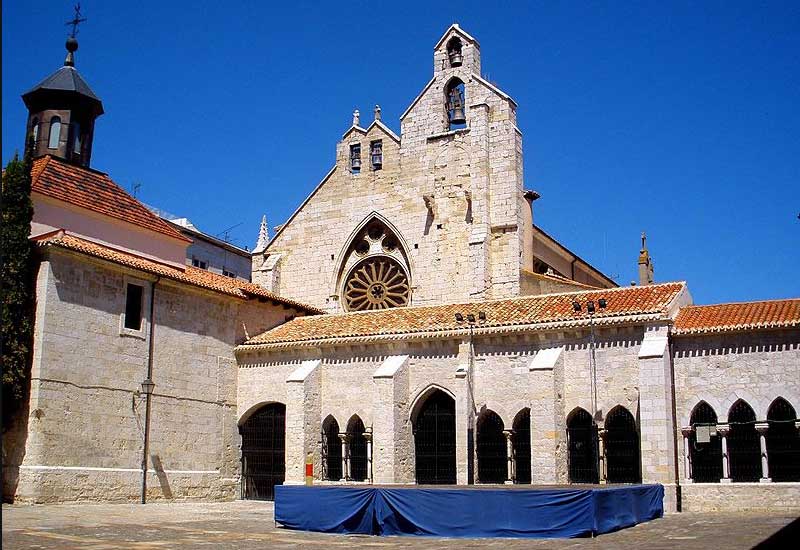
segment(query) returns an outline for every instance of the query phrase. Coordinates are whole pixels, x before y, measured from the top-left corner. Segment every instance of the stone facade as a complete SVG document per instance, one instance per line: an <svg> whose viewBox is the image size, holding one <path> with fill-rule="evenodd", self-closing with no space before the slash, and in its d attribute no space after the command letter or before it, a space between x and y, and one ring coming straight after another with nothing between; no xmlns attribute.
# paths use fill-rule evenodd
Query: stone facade
<svg viewBox="0 0 800 550"><path fill-rule="evenodd" d="M146 311L154 276L51 247L40 265L37 280L37 303L31 392L28 410L22 414L12 432L4 435L4 496L20 502L136 500L140 495L144 400L136 394L147 374L149 324L145 313L141 332L122 328L127 282L143 285ZM230 499L238 496L239 457L236 404L237 371L232 348L246 339L245 329L252 335L280 323L297 312L277 306L246 301L163 279L156 281L154 306L153 379L156 385L152 401L150 460L148 499Z"/></svg>

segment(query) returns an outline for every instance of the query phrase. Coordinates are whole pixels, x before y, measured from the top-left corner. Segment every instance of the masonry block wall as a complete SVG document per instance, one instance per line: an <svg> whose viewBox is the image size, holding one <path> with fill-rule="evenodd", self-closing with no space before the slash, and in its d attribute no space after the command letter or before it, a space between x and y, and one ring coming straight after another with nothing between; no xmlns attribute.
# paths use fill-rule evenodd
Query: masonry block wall
<svg viewBox="0 0 800 550"><path fill-rule="evenodd" d="M4 495L19 502L127 501L139 498L145 401L135 395L147 373L149 323L145 312L142 332L122 331L121 316L125 309L125 286L129 281L145 286L144 309L146 313L153 276L51 248L38 271L34 358L29 411L12 434L18 454L5 457ZM229 499L238 496L239 456L236 405L236 374L232 347L241 340L242 300L162 280L156 285L153 378L156 384L152 402L150 464L148 479L148 499ZM262 330L283 321L284 309L259 303L259 322L253 328Z"/></svg>

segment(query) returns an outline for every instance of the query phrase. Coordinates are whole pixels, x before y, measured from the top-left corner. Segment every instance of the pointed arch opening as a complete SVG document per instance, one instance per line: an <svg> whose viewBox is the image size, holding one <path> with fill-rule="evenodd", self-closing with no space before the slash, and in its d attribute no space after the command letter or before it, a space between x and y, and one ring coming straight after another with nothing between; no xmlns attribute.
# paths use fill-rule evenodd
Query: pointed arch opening
<svg viewBox="0 0 800 550"><path fill-rule="evenodd" d="M368 476L367 440L365 436L365 429L362 419L357 415L353 415L348 422L347 429L347 434L349 455L348 459L349 465L349 479L357 481L364 481Z"/></svg>
<svg viewBox="0 0 800 550"><path fill-rule="evenodd" d="M242 443L242 478L241 495L243 499L274 500L274 486L283 484L285 477L285 428L286 406L281 403L271 403L261 407L248 416L239 426Z"/></svg>
<svg viewBox="0 0 800 550"><path fill-rule="evenodd" d="M465 85L459 78L453 77L447 84L445 88L445 107L448 125L446 129L451 130L466 128L467 124L465 101Z"/></svg>
<svg viewBox="0 0 800 550"><path fill-rule="evenodd" d="M531 474L531 443L530 408L523 408L516 416L513 423L513 440L514 476L515 483L522 484L530 484L532 479Z"/></svg>
<svg viewBox="0 0 800 550"><path fill-rule="evenodd" d="M342 260L337 284L340 289L343 308L347 311L364 311L385 309L409 305L411 298L411 288L409 262L403 242L387 222L377 215L373 215L361 225L360 229L356 232L342 255Z"/></svg>
<svg viewBox="0 0 800 550"><path fill-rule="evenodd" d="M424 400L412 416L415 451L415 462L416 480L418 484L456 484L456 444L455 399L440 389L434 389L422 396Z"/></svg>
<svg viewBox="0 0 800 550"><path fill-rule="evenodd" d="M338 422L332 415L328 415L322 425L322 457L323 479L327 480L338 481L343 479L342 458L342 447L341 440L339 436L340 430Z"/></svg>
<svg viewBox="0 0 800 550"><path fill-rule="evenodd" d="M721 437L716 433L717 415L713 408L706 401L701 401L694 408L690 417L690 423L693 429L688 439L691 470L691 477L694 482L707 483L718 483L723 476L722 463ZM697 427L711 427L711 436L707 442L699 442L697 436Z"/></svg>
<svg viewBox="0 0 800 550"><path fill-rule="evenodd" d="M507 478L507 445L504 433L504 424L501 418L492 410L485 410L479 417L477 421L477 442L478 479L480 483L504 483Z"/></svg>
<svg viewBox="0 0 800 550"><path fill-rule="evenodd" d="M635 419L625 407L619 406L614 408L607 414L605 424L605 442L607 483L641 483L641 460L639 435Z"/></svg>
<svg viewBox="0 0 800 550"><path fill-rule="evenodd" d="M459 37L453 36L447 43L447 54L450 67L456 67L461 66L463 62L462 43Z"/></svg>
<svg viewBox="0 0 800 550"><path fill-rule="evenodd" d="M761 476L760 443L760 437L755 428L756 414L750 405L745 401L740 399L733 404L728 414L728 422L730 426L730 431L727 437L727 442L730 465L730 477L732 481L741 482L757 482Z"/></svg>
<svg viewBox="0 0 800 550"><path fill-rule="evenodd" d="M569 416L567 420L569 477L570 483L591 483L595 484L599 482L598 441L597 427L591 415L585 410L577 407Z"/></svg>
<svg viewBox="0 0 800 550"><path fill-rule="evenodd" d="M768 426L766 441L768 459L769 475L773 482L785 482L800 481L800 437L796 428L797 416L796 412L790 403L781 397L777 397L770 405L767 416Z"/></svg>

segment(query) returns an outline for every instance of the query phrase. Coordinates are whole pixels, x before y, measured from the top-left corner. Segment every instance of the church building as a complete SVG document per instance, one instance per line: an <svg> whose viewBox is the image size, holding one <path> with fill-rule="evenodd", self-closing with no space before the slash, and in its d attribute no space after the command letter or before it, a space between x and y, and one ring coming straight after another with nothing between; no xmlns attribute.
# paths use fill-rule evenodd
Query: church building
<svg viewBox="0 0 800 550"><path fill-rule="evenodd" d="M367 123L358 111L336 147L336 164L272 237L263 221L249 282L186 265L188 238L89 165L95 120L104 106L73 67L76 45L69 42L67 64L23 97L30 112L27 134L35 138L33 239L39 252L34 359L30 399L12 432L4 434L4 496L27 502L96 500L183 499L273 498L275 484L304 484L309 464L315 484L508 484L529 485L662 483L667 511L800 508L800 299L694 306L686 281L656 283L652 259L643 235L637 285L622 287L569 248L535 224L536 191L525 187L517 102L482 76L480 43L457 25L452 25L433 47L433 75L400 118L399 136L383 121L378 105Z"/></svg>

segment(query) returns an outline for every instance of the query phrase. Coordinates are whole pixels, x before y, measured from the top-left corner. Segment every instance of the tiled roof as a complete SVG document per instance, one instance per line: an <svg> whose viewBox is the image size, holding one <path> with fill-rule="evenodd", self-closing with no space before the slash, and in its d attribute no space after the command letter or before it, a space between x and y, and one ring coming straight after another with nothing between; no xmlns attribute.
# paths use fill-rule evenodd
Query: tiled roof
<svg viewBox="0 0 800 550"><path fill-rule="evenodd" d="M241 349L300 346L333 341L362 341L376 339L404 338L413 335L428 337L466 330L465 325L455 322L455 312L478 315L479 310L486 312L486 322L475 328L476 332L498 332L521 330L525 327L573 326L588 323L585 312L577 314L573 311L573 301L577 300L584 304L588 300L607 299L608 307L594 316L596 324L615 324L645 317L654 319L665 318L670 307L685 287L685 282L543 295L482 302L399 308L384 310L297 318L251 339L242 345Z"/></svg>
<svg viewBox="0 0 800 550"><path fill-rule="evenodd" d="M698 306L689 306L682 308L674 323L674 335L712 334L724 332L744 330L800 327L800 299L788 299L786 300L761 301Z"/></svg>
<svg viewBox="0 0 800 550"><path fill-rule="evenodd" d="M35 238L39 246L56 246L81 253L176 281L244 299L254 298L267 300L280 305L285 305L310 314L323 313L318 308L276 295L257 285L249 282L231 278L187 265L184 270L125 252L71 235L62 230Z"/></svg>
<svg viewBox="0 0 800 550"><path fill-rule="evenodd" d="M114 218L187 242L192 241L154 214L115 183L104 173L70 164L60 159L47 155L34 160L32 171L32 191Z"/></svg>

